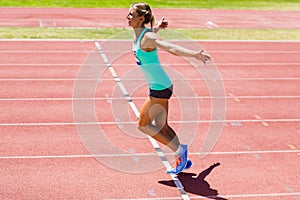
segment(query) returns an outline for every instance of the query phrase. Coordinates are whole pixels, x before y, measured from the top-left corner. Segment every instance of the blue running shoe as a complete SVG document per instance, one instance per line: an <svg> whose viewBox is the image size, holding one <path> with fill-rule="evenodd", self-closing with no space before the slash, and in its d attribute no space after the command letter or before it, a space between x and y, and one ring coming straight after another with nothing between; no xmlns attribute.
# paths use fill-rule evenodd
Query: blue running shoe
<svg viewBox="0 0 300 200"><path fill-rule="evenodd" d="M170 169L172 170L167 170L167 173L170 174L179 174L181 172L186 168L188 160L187 156L188 154L188 146L186 145L180 145L181 149L181 151L178 156L179 156L178 160L176 162L176 168Z"/></svg>
<svg viewBox="0 0 300 200"><path fill-rule="evenodd" d="M192 167L192 162L188 157L187 162L185 169L188 169Z"/></svg>

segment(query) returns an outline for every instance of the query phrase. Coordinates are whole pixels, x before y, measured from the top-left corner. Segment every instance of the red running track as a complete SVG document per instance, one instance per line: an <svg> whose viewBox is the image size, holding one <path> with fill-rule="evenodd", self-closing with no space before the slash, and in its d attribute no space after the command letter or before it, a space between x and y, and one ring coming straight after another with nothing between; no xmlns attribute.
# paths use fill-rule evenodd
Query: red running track
<svg viewBox="0 0 300 200"><path fill-rule="evenodd" d="M159 19L163 16L170 21L170 28L243 28L277 28L300 29L300 11L267 11L245 10L212 10L190 9L155 9L154 13L157 19ZM66 27L89 28L123 28L127 26L126 17L128 9L111 9L95 8L91 9L63 8L0 8L0 26L9 27ZM116 15L112 13L119 13Z"/></svg>
<svg viewBox="0 0 300 200"><path fill-rule="evenodd" d="M92 41L0 41L0 87L1 91L0 98L1 113L0 118L1 143L0 154L0 199L182 199L148 140L135 129L136 120L132 117L127 123L120 121L114 109L116 105L123 105L131 112L108 71L104 72L100 79L90 72L78 78L78 74L85 65L93 72L93 64L87 61L95 46ZM171 100L170 123L178 132L181 139L190 143L190 156L194 163L193 168L178 176L190 199L216 198L217 190L219 199L283 200L300 199L299 175L300 153L299 131L300 119L300 89L300 59L299 42L238 42L222 41L218 42L200 41L201 45L210 53L220 73L225 92L226 106L226 115L223 129L212 151L204 157L201 153L201 146L212 122L211 112L212 98L205 82L205 75L197 73L194 67L182 60L161 52L162 61L168 66L175 85L175 97ZM95 114L98 120L98 125L112 145L126 152L125 156L108 147L99 152L97 159L92 157L80 137L74 118L73 104L82 100L74 98L74 87L79 78L86 84L88 90L91 83L98 82L91 101L95 106ZM145 82L137 76L128 76L128 72L136 69L130 50L130 42L120 42L117 46L124 50L124 54L113 62L113 66L132 96L134 103L140 107L146 95L146 86L141 86ZM182 121L182 111L176 93L180 88L180 79L176 79L171 69L176 70L194 90L193 99L197 101L201 116L193 121ZM133 163L142 170L148 169L146 165L153 164L153 169L143 173L128 173L114 167L121 168L128 162ZM185 130L179 129L185 124L192 126L199 126L192 138L187 138ZM172 162L168 149L162 148L167 154L167 158ZM208 168L215 162L220 162L221 166ZM90 98L89 94L83 93L81 98ZM114 161L113 165L103 164L110 160ZM107 55L115 53L106 51ZM182 99L188 102L190 98ZM88 129L93 124L87 124Z"/></svg>

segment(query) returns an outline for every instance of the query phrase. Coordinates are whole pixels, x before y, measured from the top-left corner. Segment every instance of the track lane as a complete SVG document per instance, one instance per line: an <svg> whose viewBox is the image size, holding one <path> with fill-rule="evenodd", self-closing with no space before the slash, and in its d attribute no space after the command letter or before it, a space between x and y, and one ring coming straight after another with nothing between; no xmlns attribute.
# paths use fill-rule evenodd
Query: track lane
<svg viewBox="0 0 300 200"><path fill-rule="evenodd" d="M76 83L76 79L72 80L51 80L53 79L36 80L32 79L26 80L11 79L13 80L0 80L1 85L0 86L1 91L4 91L0 95L1 100L7 98L13 99L26 98L36 99L37 100L45 98L67 98L71 99L73 96L73 91ZM259 98L259 96L269 97L276 96L286 98L296 96L300 96L300 92L296 88L300 83L300 79L292 80L294 79L288 80L262 80L264 79L236 80L232 79L228 80L225 79L220 82L226 89L226 97L229 98L233 96L255 97ZM181 85L182 81L187 82L193 90L185 96L193 97L213 98L208 89L205 80L201 79L191 79L187 78L182 80L178 79L172 79L174 83L174 87L178 90L177 95L184 89ZM120 98L122 97L117 87L113 84L113 80L105 80L100 81L94 95L94 96L88 98ZM130 94L134 95L133 98L143 98L147 93L147 89L145 85L145 81L141 79L142 80L123 80L124 84L129 88ZM83 80L87 86L98 81L87 78ZM81 98L86 98L86 94L82 94ZM135 87L138 83L142 87ZM246 86L248 90L244 90Z"/></svg>
<svg viewBox="0 0 300 200"><path fill-rule="evenodd" d="M7 198L10 196L22 196L28 198L42 198L47 191L47 198L98 198L102 199L131 198L151 198L178 197L176 188L158 183L158 181L169 181L169 176L158 171L146 174L130 174L114 171L99 164L96 160L89 158L82 158L78 159L72 159L12 160L4 163L6 176L4 176L4 180L7 184L2 187L7 193L1 194L2 198ZM196 162L194 167L193 173L198 174L209 167L209 165L219 161L221 165L208 174L203 181L199 180L198 185L205 184L200 188L194 188L194 184L190 185L192 177L187 174L182 174L182 181L186 186L186 190L193 195L199 196L207 194L211 189L218 190L221 196L230 196L238 195L242 198L252 194L263 194L271 196L275 193L293 193L299 191L299 187L296 183L298 179L287 171L282 170L288 162L297 174L297 164L290 161L298 158L293 154L284 155L262 156L258 159L253 156L246 156L242 155L238 157L239 162L236 162L237 156L219 156L213 155L202 159L202 162ZM23 176L16 178L16 171L23 171ZM118 179L113 179L109 176L104 176L102 172L113 175ZM30 183L30 187L21 187L25 183ZM237 187L242 181L244 187ZM289 192L286 188L292 188L293 192ZM251 199L262 199L258 196ZM197 160L197 157L191 156L192 159ZM280 195L273 199L281 199ZM63 184L64 190L59 189ZM48 187L53 188L49 193ZM220 177L227 182L220 181ZM271 176L266 176L270 173L274 174ZM140 186L140 190L135 189Z"/></svg>
<svg viewBox="0 0 300 200"><path fill-rule="evenodd" d="M295 23L299 21L300 15L299 11L262 11L254 10L219 10L215 9L211 10L203 9L166 9L156 8L154 12L157 19L158 19L164 16L171 22L169 27L184 28L258 28L262 29L267 28L299 28L299 23ZM120 8L109 9L105 8L84 8L86 9L78 8L0 8L1 14L0 26L25 27L69 27L104 28L108 27L119 28L123 28L127 26L125 18L128 12L128 9ZM117 13L119 14L111 17L111 13ZM190 19L197 20L197 24L190 20ZM179 17L178 13L182 13Z"/></svg>
<svg viewBox="0 0 300 200"><path fill-rule="evenodd" d="M1 133L5 133L1 140L1 153L0 157L6 157L21 156L53 156L84 155L89 155L78 134L75 125L56 126L54 125L48 126L0 126ZM264 153L270 153L278 151L282 151L282 153L293 153L291 151L300 151L300 145L297 141L297 135L299 132L297 126L299 122L271 122L270 126L266 127L261 123L242 123L238 125L234 123L227 122L221 135L212 153L222 155L222 152L228 152L228 154L243 154L243 151L253 155L256 153L250 153L256 151ZM114 130L114 132L107 134L107 138L115 144L129 153L130 148L134 148L136 153L152 153L154 156L154 151L151 151L150 145L142 134L132 134L124 133L126 126L119 126L115 124L98 125L104 130ZM191 144L190 149L191 154L196 154L200 152L200 148L209 126L209 122L200 124L196 135L190 139ZM171 122L170 124L175 130L179 130L180 124ZM184 131L179 132L181 137L184 137ZM113 151L110 156L114 156ZM131 143L126 142L130 139ZM30 141L27 140L30 136Z"/></svg>
<svg viewBox="0 0 300 200"><path fill-rule="evenodd" d="M299 174L296 161L299 156L296 152L257 154L258 150L288 150L292 147L299 149L299 145L296 141L298 122L268 122L269 126L261 124L266 117L280 116L297 117L297 110L291 108L299 107L295 99L286 98L282 99L275 98L275 101L267 99L257 101L251 98L241 99L238 103L231 95L228 100L229 118L236 120L246 117L257 121L253 123L242 122L242 126L229 122L215 148L214 152L237 151L254 151L253 154L213 154L198 161L198 155L191 155L196 162L191 172L198 173L206 169L210 163L221 162L221 166L217 168L206 178L211 187L218 190L222 196L240 199L263 199L258 194L265 194L268 199L281 199L293 197L297 198L297 191L299 191L295 174ZM80 197L84 198L89 197L112 198L152 198L173 197L178 198L178 193L175 188L164 187L156 181L170 179L161 171L140 175L125 174L113 170L107 169L92 158L66 158L52 159L12 159L8 162L4 162L6 167L2 168L1 173L5 179L2 183L6 192L0 192L3 198L19 195L38 198L41 191L48 191L49 184L53 189L48 197L65 197L69 198ZM46 155L51 153L58 155L65 153L71 153L76 148L75 152L82 154L85 150L78 140L74 127L65 130L66 126L29 126L13 126L7 127L1 126L2 130L8 132L12 130L12 135L7 136L8 145L13 147L11 153L20 154L35 154L39 152ZM72 120L71 109L71 101L59 101L50 103L46 101L25 101L28 103L10 101L11 105L1 106L8 110L10 106L18 105L13 112L4 114L4 120L11 119L41 120L66 119ZM116 130L117 125L102 125L110 131L115 126L111 139L126 150L130 147L125 136ZM246 82L237 80L228 80L226 87L232 88L231 93L235 96L245 95L240 88L233 84ZM200 133L191 147L192 152L197 151L208 124L202 123ZM289 76L280 75L280 70L276 72L278 78L299 78L296 67L287 68ZM105 108L111 104L104 98L97 106L100 117L106 116ZM261 74L255 73L257 69L253 66L250 76L255 77L273 77L266 72L272 68L268 65ZM209 114L209 99L199 100L205 119ZM37 148L35 152L31 145L26 145L26 139L31 135L35 135L31 144L46 144ZM113 177L118 177L118 184L115 183L115 179L103 179L103 173L108 173ZM141 191L136 192L136 182L143 183ZM272 88L272 81L267 80L264 89ZM59 134L59 138L48 138L48 133ZM25 115L33 111L37 112L37 118ZM285 85L275 85L282 88L288 94L294 90L286 90ZM276 102L280 112L272 108L272 102ZM174 109L171 114L175 118L181 116ZM284 83L289 84L298 81L280 80ZM18 178L16 172L22 172L23 179ZM246 77L246 73L237 73L238 77ZM55 91L55 95L62 95L57 87ZM46 181L42 184L41 181L46 173L47 174ZM247 80L248 85L253 85L253 80ZM284 68L284 62L275 69ZM137 98L137 104L141 104L143 100ZM233 72L238 63L233 67L228 68ZM111 91L106 84L104 91ZM137 151L144 152L143 148L136 148ZM228 73L228 77L235 78L233 74ZM5 156L11 151L2 151ZM40 60L36 60L32 64L39 64ZM31 188L24 187L31 182ZM263 119L259 120L254 115L258 115ZM174 123L174 127L178 128L179 123ZM108 118L103 117L103 121L107 122ZM252 61L246 64L256 65ZM244 187L238 187L242 181ZM81 181L74 183L74 178ZM255 87L261 88L259 82ZM49 89L47 95L53 93ZM227 71L223 64L224 69L221 73ZM64 150L63 146L70 146ZM19 147L25 144L24 149ZM43 114L40 109L45 109ZM266 63L261 62L262 67ZM22 77L21 73L16 77ZM31 110L25 106L31 106ZM65 113L69 113L67 119ZM74 192L81 188L80 192ZM33 76L29 73L27 77ZM144 143L140 141L137 145ZM220 177L225 181L220 181ZM91 186L97 185L97 188ZM101 193L102 189L106 191Z"/></svg>

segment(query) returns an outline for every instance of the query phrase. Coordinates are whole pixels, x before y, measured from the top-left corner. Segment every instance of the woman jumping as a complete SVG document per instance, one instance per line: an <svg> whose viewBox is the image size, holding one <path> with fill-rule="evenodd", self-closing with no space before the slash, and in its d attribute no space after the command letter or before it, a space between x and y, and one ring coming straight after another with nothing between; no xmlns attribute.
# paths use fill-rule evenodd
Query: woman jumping
<svg viewBox="0 0 300 200"><path fill-rule="evenodd" d="M144 103L140 112L138 127L139 130L165 145L169 147L175 153L176 163L176 167L171 170L168 170L167 173L174 174L178 174L183 170L190 167L192 163L188 158L188 146L180 143L178 137L173 129L167 123L169 99L171 98L173 90L173 85L171 80L167 74L163 69L158 58L158 48L178 56L193 57L205 63L210 60L210 56L204 53L203 50L197 51L190 50L185 48L160 39L156 33L161 28L165 28L168 24L162 19L156 28L153 27L154 19L150 6L145 3L136 3L131 5L128 15L127 14L128 25L132 27L134 31L134 36L133 51L136 57L137 63L144 74L149 87L149 95ZM150 28L146 28L146 24L150 24Z"/></svg>

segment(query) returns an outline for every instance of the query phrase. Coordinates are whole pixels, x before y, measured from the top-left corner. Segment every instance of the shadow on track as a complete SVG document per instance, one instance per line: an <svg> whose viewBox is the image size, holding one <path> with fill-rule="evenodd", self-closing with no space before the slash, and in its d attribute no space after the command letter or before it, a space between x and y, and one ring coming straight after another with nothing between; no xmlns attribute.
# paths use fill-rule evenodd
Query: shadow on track
<svg viewBox="0 0 300 200"><path fill-rule="evenodd" d="M197 174L191 173L182 173L178 174L178 178L184 186L184 190L189 193L195 194L201 196L212 199L224 200L228 200L226 199L218 196L218 191L214 189L211 188L209 184L205 179L212 171L214 168L220 165L220 163L215 163L205 170L203 171L197 176ZM173 180L169 180L167 181L158 181L158 183L169 186L174 187L176 187Z"/></svg>

